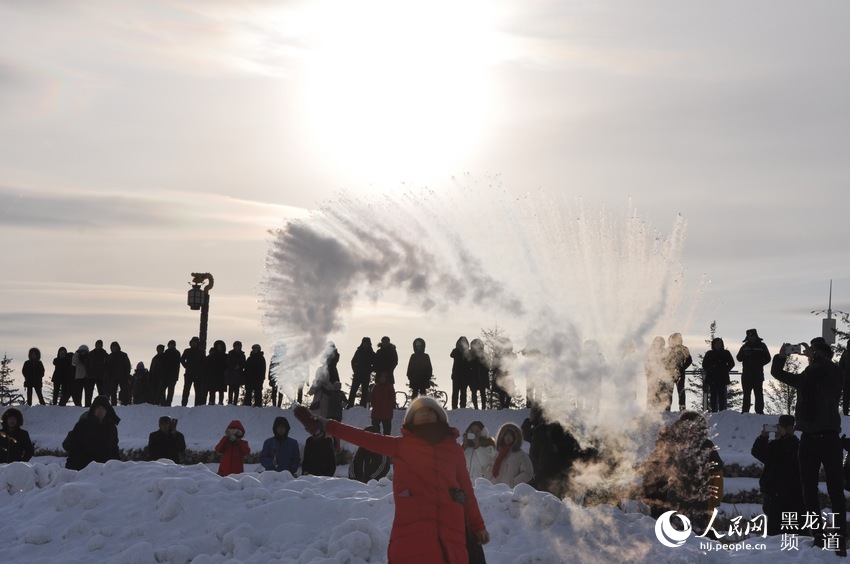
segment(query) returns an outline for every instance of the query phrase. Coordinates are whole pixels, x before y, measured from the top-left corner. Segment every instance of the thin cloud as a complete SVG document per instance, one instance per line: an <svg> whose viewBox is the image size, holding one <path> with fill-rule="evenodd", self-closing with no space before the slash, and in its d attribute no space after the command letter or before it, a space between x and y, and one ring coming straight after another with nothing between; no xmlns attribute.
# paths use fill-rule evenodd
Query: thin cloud
<svg viewBox="0 0 850 564"><path fill-rule="evenodd" d="M162 229L192 232L191 236L209 238L211 233L224 228L230 237L236 228L254 234L253 238L262 239L265 235L264 229L277 226L283 218L306 217L308 210L211 194L167 191L132 194L22 190L0 185L0 228L7 227L58 230L78 228L123 232Z"/></svg>

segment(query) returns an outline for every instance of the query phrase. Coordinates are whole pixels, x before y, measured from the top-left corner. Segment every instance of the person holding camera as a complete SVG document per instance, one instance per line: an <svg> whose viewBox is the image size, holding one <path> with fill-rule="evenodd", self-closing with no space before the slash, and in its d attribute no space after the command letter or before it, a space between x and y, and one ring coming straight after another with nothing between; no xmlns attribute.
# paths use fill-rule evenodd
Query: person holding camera
<svg viewBox="0 0 850 564"><path fill-rule="evenodd" d="M172 460L176 464L180 464L182 456L186 449L185 439L182 433L176 430L178 420L166 415L159 418L159 429L149 434L148 448L149 460L154 461L162 459Z"/></svg>
<svg viewBox="0 0 850 564"><path fill-rule="evenodd" d="M469 475L472 480L482 477L492 481L492 468L496 454L496 445L483 423L477 420L470 423L463 435L462 445Z"/></svg>
<svg viewBox="0 0 850 564"><path fill-rule="evenodd" d="M238 420L232 420L228 425L224 435L215 448L215 452L221 455L221 459L218 474L221 476L225 476L244 472L244 457L250 453L250 448L248 442L243 439L245 432L244 425Z"/></svg>
<svg viewBox="0 0 850 564"><path fill-rule="evenodd" d="M755 396L755 413L763 415L764 409L763 387L764 377L764 366L770 362L770 354L768 349L754 328L746 330L746 336L735 358L741 363L741 379L743 395L742 413L749 413L751 405L751 396Z"/></svg>
<svg viewBox="0 0 850 564"><path fill-rule="evenodd" d="M763 470L759 480L760 489L763 495L763 511L767 518L767 535L781 535L782 514L787 513L795 513L799 519L805 512L805 507L801 487L798 458L799 440L794 433L795 420L794 415L780 415L777 426L765 425L760 435L756 438L750 453L763 464ZM769 440L770 431L776 432L774 440Z"/></svg>
<svg viewBox="0 0 850 564"><path fill-rule="evenodd" d="M821 515L818 492L819 470L822 465L826 478L827 492L831 502L831 512L835 514L835 533L827 534L824 528L812 531L817 543L823 545L836 546L839 555L846 556L846 502L843 489L842 465L843 451L840 437L841 421L838 409L843 382L843 376L840 368L832 362L833 351L822 336L811 339L811 344L800 343L801 349L794 349L795 345L784 343L778 354L774 356L771 368L771 375L778 380L796 388L798 396L795 412L796 421L795 428L801 432L798 452L802 490L806 511ZM789 354L804 354L808 359L809 364L799 375L783 370Z"/></svg>

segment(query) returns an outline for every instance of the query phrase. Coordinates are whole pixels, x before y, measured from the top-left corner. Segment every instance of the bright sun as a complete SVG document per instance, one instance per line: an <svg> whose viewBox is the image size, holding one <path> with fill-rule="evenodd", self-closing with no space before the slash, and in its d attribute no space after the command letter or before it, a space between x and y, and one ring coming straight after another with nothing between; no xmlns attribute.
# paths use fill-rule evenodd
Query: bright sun
<svg viewBox="0 0 850 564"><path fill-rule="evenodd" d="M466 152L483 136L493 94L488 84L488 68L502 56L499 34L490 26L493 15L486 2L432 2L414 3L387 0L368 2L324 2L314 15L316 47L309 64L309 86L306 103L310 130L325 165L370 181L414 181L461 172Z"/></svg>

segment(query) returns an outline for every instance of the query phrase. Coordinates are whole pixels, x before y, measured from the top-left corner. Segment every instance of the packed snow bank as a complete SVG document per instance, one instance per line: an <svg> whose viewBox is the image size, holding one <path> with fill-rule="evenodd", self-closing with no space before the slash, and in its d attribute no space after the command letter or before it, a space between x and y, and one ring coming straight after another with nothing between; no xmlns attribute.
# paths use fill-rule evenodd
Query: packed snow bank
<svg viewBox="0 0 850 564"><path fill-rule="evenodd" d="M163 462L112 462L91 465L80 472L65 469L63 458L44 456L27 463L0 464L0 506L5 517L0 523L0 562L73 562L88 561L129 563L312 562L384 562L394 511L390 480L363 484L343 478L293 477L287 473L253 472L222 478L213 473L216 465L181 466ZM717 543L690 536L681 547L662 546L655 534L656 520L639 513L628 513L609 505L582 507L522 485L513 490L478 479L475 488L492 541L484 548L489 563L636 562L790 562L835 561L834 553L812 548L810 539L800 538L797 550L782 546L780 537L749 539L750 548L738 544L722 550ZM190 448L211 449L230 420L237 417L245 424L253 452L258 451L276 416L290 412L269 408L210 406L198 408L164 408L152 406L118 407L121 448L142 448L161 414L177 416ZM763 425L777 418L728 412L710 417L722 457L752 463L749 448ZM60 448L63 437L84 410L71 407L38 406L24 409L26 426L40 448ZM526 410L481 411L456 410L448 412L452 424L463 429L473 420L481 419L493 434L503 422L522 423ZM368 424L368 411L357 408L345 412L346 421L359 427ZM303 444L305 433L290 415L294 437ZM398 430L402 411L398 411L394 429Z"/></svg>

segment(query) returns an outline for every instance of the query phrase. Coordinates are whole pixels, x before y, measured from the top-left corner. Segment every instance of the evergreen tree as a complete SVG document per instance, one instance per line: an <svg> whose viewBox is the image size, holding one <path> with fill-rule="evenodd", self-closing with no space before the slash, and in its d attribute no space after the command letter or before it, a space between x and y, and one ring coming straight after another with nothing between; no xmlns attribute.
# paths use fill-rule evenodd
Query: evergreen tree
<svg viewBox="0 0 850 564"><path fill-rule="evenodd" d="M23 398L18 389L14 387L14 383L11 375L14 370L11 366L12 358L8 358L6 353L0 361L0 406L6 406L23 403Z"/></svg>

